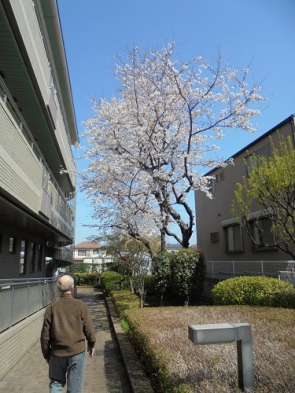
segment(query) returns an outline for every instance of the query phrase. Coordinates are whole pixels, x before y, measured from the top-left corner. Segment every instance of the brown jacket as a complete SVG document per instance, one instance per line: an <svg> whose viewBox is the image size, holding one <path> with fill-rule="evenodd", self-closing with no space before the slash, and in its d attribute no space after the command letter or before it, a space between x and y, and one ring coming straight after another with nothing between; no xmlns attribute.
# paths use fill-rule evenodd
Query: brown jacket
<svg viewBox="0 0 295 393"><path fill-rule="evenodd" d="M44 358L48 360L50 355L59 356L72 356L85 351L85 337L90 348L94 347L96 339L94 326L85 303L72 297L71 294L62 294L60 298L47 307L45 312L43 325L41 333L41 347Z"/></svg>

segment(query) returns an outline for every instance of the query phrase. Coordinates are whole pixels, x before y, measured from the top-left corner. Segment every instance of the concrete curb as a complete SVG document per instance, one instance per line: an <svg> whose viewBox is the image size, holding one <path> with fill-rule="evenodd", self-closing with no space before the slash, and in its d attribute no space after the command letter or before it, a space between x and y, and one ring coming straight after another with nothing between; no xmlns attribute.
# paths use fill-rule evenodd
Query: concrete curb
<svg viewBox="0 0 295 393"><path fill-rule="evenodd" d="M112 323L116 336L120 350L127 373L132 390L132 393L154 393L154 392L146 375L143 368L139 362L135 352L127 336L122 327L116 311L114 306L110 298L105 297Z"/></svg>

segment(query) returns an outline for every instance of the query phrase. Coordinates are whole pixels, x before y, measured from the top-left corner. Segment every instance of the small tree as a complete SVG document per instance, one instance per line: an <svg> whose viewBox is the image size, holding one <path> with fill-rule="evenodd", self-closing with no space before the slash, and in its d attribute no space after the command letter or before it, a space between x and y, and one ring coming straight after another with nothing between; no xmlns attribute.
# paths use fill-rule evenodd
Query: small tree
<svg viewBox="0 0 295 393"><path fill-rule="evenodd" d="M156 255L153 261L152 273L154 274L155 280L155 286L161 296L161 300L163 300L164 295L171 292L174 298L178 298L184 299L184 304L188 305L190 298L199 296L203 289L203 285L206 269L204 256L201 250L197 248L191 248L187 249L183 249L172 254L167 252Z"/></svg>
<svg viewBox="0 0 295 393"><path fill-rule="evenodd" d="M155 278L155 287L156 291L160 294L161 300L161 306L165 305L164 304L164 295L169 287L171 279L171 262L173 254L166 252L155 254L152 260L152 273Z"/></svg>
<svg viewBox="0 0 295 393"><path fill-rule="evenodd" d="M172 283L173 293L180 297L184 298L184 305L187 306L191 297L194 296L200 295L203 289L203 285L205 274L206 267L204 257L201 251L197 248L190 248L181 250L173 254L172 263Z"/></svg>
<svg viewBox="0 0 295 393"><path fill-rule="evenodd" d="M295 260L295 153L294 146L290 137L286 140L279 136L279 148L275 148L271 139L272 152L270 158L259 157L253 155L250 169L248 165L248 178L244 177L243 184L238 183L232 208L232 214L240 218L240 223L247 233L256 247L276 247L289 255ZM260 224L261 218L268 218L271 222L270 232L274 235L270 238L265 236L265 232ZM252 212L256 210L260 211L259 216L254 216Z"/></svg>
<svg viewBox="0 0 295 393"><path fill-rule="evenodd" d="M149 269L150 257L146 250L144 245L130 236L123 235L117 232L114 233L106 236L104 238L105 245L100 248L105 249L109 254L115 256L117 259L116 269L121 274L127 277L131 291L133 292L137 289L140 296L140 301L141 307L143 307L145 290L144 285L145 278ZM150 243L156 250L158 246L159 240L157 239L150 238ZM136 279L136 288L134 286L134 276Z"/></svg>

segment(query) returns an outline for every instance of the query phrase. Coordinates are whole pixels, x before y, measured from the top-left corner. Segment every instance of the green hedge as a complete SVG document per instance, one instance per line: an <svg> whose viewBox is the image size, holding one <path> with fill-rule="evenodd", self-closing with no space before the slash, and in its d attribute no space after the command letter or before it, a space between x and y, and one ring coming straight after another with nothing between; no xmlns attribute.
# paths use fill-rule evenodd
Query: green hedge
<svg viewBox="0 0 295 393"><path fill-rule="evenodd" d="M160 351L155 351L150 348L150 344L148 338L140 329L138 323L134 319L129 317L129 311L126 314L126 320L128 324L129 328L129 332L128 336L138 356L145 368L147 375L152 376L153 379L157 381L157 385L160 387L162 392L172 392L173 386L171 382L169 372L167 367L167 363L163 357ZM130 310L131 314L133 312Z"/></svg>
<svg viewBox="0 0 295 393"><path fill-rule="evenodd" d="M118 273L113 271L109 271L101 273L101 279L102 287L108 296L112 290L116 290L129 289L127 284L125 278Z"/></svg>
<svg viewBox="0 0 295 393"><path fill-rule="evenodd" d="M79 286L95 286L99 285L100 282L100 278L101 274L99 273L74 273L74 276L76 280L76 285Z"/></svg>
<svg viewBox="0 0 295 393"><path fill-rule="evenodd" d="M74 265L75 273L97 273L99 272L101 268L101 264L96 264L79 262L75 262Z"/></svg>
<svg viewBox="0 0 295 393"><path fill-rule="evenodd" d="M121 290L119 291L112 291L111 290L110 295L115 306L116 310L118 314L121 319L124 318L124 312L129 309L139 308L140 307L140 303L139 298L136 294L132 293L128 290Z"/></svg>
<svg viewBox="0 0 295 393"><path fill-rule="evenodd" d="M148 336L141 330L139 325L135 318L132 317L132 310L126 310L125 317L125 321L128 325L128 336L141 362L144 366L146 373L153 381L156 386L156 391L168 393L188 393L192 391L182 384L178 386L175 386L171 377L167 364L167 361L161 352L161 348L155 348L155 345L151 346Z"/></svg>
<svg viewBox="0 0 295 393"><path fill-rule="evenodd" d="M247 305L264 306L288 308L295 308L295 290L291 284L285 282L275 278L270 278L262 276L256 277L246 276L228 279L220 282L212 289L213 301L214 305Z"/></svg>

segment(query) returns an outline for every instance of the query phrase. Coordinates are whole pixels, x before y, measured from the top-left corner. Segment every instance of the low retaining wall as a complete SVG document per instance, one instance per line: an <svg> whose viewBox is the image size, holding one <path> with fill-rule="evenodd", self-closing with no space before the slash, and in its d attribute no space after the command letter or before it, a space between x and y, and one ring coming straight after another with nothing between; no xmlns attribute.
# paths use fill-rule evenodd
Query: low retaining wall
<svg viewBox="0 0 295 393"><path fill-rule="evenodd" d="M39 311L0 334L0 351L1 355L0 360L0 381L26 353L40 338L41 331L44 317L44 309Z"/></svg>

